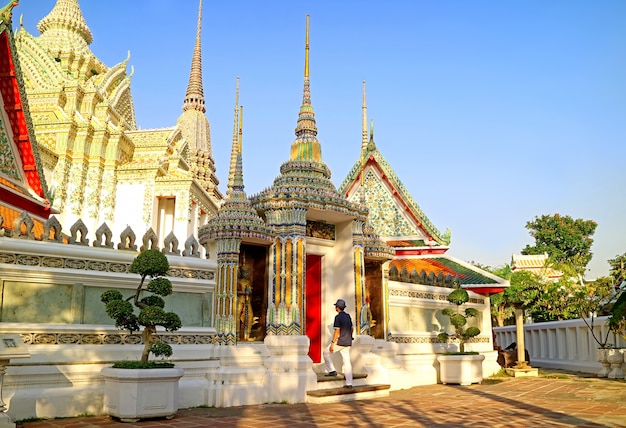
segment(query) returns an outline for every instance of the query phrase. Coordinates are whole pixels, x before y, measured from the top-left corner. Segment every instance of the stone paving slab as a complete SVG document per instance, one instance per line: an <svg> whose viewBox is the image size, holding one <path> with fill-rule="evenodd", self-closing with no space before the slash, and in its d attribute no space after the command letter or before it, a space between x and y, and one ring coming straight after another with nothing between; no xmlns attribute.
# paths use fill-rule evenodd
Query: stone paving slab
<svg viewBox="0 0 626 428"><path fill-rule="evenodd" d="M626 427L626 381L620 380L600 379L586 375L550 371L542 372L538 378L520 378L498 377L485 379L483 383L469 386L443 385L431 385L391 392L389 397L367 400L326 404L271 404L225 408L203 408L181 409L173 420L158 419L141 421L136 423L122 423L105 416L47 420L19 423L19 428L48 428L137 427L150 428L167 427L188 428L211 427L233 427L242 428L275 427L303 428L324 427L491 427L523 428L536 427Z"/></svg>

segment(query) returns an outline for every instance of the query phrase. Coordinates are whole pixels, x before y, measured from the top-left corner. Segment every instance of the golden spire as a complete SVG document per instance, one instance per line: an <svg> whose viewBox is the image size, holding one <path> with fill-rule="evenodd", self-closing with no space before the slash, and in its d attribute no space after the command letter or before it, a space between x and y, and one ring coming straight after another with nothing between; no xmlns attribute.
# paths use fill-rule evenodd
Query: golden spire
<svg viewBox="0 0 626 428"><path fill-rule="evenodd" d="M233 177L233 191L238 192L243 192L244 188L243 177L242 154L242 128L243 106L239 106L239 123L238 142L237 147L236 162Z"/></svg>
<svg viewBox="0 0 626 428"><path fill-rule="evenodd" d="M307 78L309 77L309 27L310 15L306 14L306 28L305 49L305 60L304 77Z"/></svg>
<svg viewBox="0 0 626 428"><path fill-rule="evenodd" d="M315 119L315 114L311 102L309 72L309 22L310 16L306 15L306 22L305 60L304 73L304 79L303 100L300 109L297 122L297 126L295 130L296 139L293 144L292 142L290 160L309 160L321 161L321 147L316 137L317 133L317 129Z"/></svg>
<svg viewBox="0 0 626 428"><path fill-rule="evenodd" d="M362 157L367 149L368 141L367 118L366 92L366 83L364 80L362 83L362 141L362 145L361 152L362 150Z"/></svg>
<svg viewBox="0 0 626 428"><path fill-rule="evenodd" d="M70 32L78 34L85 42L88 45L92 43L93 39L92 33L87 25L77 0L58 0L49 14L40 20L37 27L42 35L49 31L53 36L60 37L62 32Z"/></svg>
<svg viewBox="0 0 626 428"><path fill-rule="evenodd" d="M202 73L201 46L201 30L202 8L202 0L200 0L199 3L197 29L196 38L192 61L190 76L186 94L183 106L183 111L193 109L206 113L204 94L203 96Z"/></svg>
<svg viewBox="0 0 626 428"><path fill-rule="evenodd" d="M374 132L374 122L373 118L370 122L370 124L369 141L367 149L370 151L374 150L375 149Z"/></svg>
<svg viewBox="0 0 626 428"><path fill-rule="evenodd" d="M230 160L228 182L226 195L230 194L232 190L236 164L237 158L237 154L240 149L238 126L239 122L239 87L240 79L241 78L237 77L236 86L236 97L234 111L234 117L233 130L231 152Z"/></svg>
<svg viewBox="0 0 626 428"><path fill-rule="evenodd" d="M239 126L238 145L238 153L241 154L242 152L242 126L243 110L243 106L239 106Z"/></svg>

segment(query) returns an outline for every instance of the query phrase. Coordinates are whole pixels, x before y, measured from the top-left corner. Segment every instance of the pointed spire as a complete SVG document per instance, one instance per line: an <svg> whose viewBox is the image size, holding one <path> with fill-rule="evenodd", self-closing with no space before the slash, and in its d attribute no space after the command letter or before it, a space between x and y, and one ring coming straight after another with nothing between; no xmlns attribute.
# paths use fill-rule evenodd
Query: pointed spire
<svg viewBox="0 0 626 428"><path fill-rule="evenodd" d="M38 23L37 28L43 36L47 31L56 34L63 32L70 32L78 34L85 42L88 45L92 43L93 39L92 33L87 25L77 0L57 0L57 1L51 12Z"/></svg>
<svg viewBox="0 0 626 428"><path fill-rule="evenodd" d="M239 129L238 148L238 153L241 153L242 151L242 126L243 110L243 106L240 106L239 111Z"/></svg>
<svg viewBox="0 0 626 428"><path fill-rule="evenodd" d="M311 102L309 71L309 22L310 16L306 15L306 22L305 60L304 73L304 79L303 100L300 109L297 122L297 126L295 130L296 140L292 145L291 150L291 159L308 160L312 160L321 161L321 148L319 142L316 137L318 131L316 126L315 115Z"/></svg>
<svg viewBox="0 0 626 428"><path fill-rule="evenodd" d="M226 194L229 195L232 191L234 177L238 151L240 151L240 144L239 140L240 128L238 132L239 118L239 89L240 79L238 75L236 83L236 97L234 111L234 119L231 152L227 190Z"/></svg>
<svg viewBox="0 0 626 428"><path fill-rule="evenodd" d="M245 199L243 177L242 154L242 128L243 106L239 106L239 128L237 149L235 170L234 171L233 185L232 192L235 193L242 193Z"/></svg>
<svg viewBox="0 0 626 428"><path fill-rule="evenodd" d="M183 111L192 109L206 113L204 94L203 95L202 72L201 47L201 32L202 10L202 0L200 0L199 3L197 29L196 38L192 61L190 76L186 94L183 106Z"/></svg>
<svg viewBox="0 0 626 428"><path fill-rule="evenodd" d="M363 99L362 108L362 147L361 149L363 155L367 149L368 141L367 118L366 90L366 83L364 80L362 83L362 101Z"/></svg>
<svg viewBox="0 0 626 428"><path fill-rule="evenodd" d="M374 120L372 119L370 123L370 131L369 142L367 148L370 152L371 151L375 149L374 132Z"/></svg>

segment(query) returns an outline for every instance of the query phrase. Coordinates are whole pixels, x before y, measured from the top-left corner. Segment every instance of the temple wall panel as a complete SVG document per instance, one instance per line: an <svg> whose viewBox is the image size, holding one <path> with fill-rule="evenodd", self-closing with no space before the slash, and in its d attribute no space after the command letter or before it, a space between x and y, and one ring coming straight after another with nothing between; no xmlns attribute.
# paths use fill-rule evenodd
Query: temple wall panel
<svg viewBox="0 0 626 428"><path fill-rule="evenodd" d="M145 183L137 182L118 182L117 187L115 207L115 222L112 226L113 236L118 236L128 224L134 230L138 231L146 229L146 224L135 213L146 213L144 210L144 195L147 190ZM148 213L152 212L152 207Z"/></svg>
<svg viewBox="0 0 626 428"><path fill-rule="evenodd" d="M130 296L139 284L140 275L127 273L131 262L138 253L133 252L84 246L0 238L0 285L2 289L0 314L4 323L39 324L68 324L113 325L113 321L106 314L104 305L100 300L100 295L108 289L119 289L124 296ZM170 279L174 287L174 293L166 298L166 311L173 311L181 316L183 327L213 327L213 302L215 290L215 262L204 259L176 256L169 256L170 266Z"/></svg>
<svg viewBox="0 0 626 428"><path fill-rule="evenodd" d="M389 331L392 341L403 344L413 344L417 346L424 352L443 351L447 348L445 344L438 343L436 337L438 333L454 331L454 327L449 324L449 318L441 313L444 308L456 308L447 301L447 295L454 289L444 287L389 281ZM462 310L471 307L476 308L480 314L477 318L469 318L467 326L476 326L481 330L481 334L466 344L466 349L474 351L492 351L492 338L490 324L490 306L489 299L469 291L470 301L463 306Z"/></svg>

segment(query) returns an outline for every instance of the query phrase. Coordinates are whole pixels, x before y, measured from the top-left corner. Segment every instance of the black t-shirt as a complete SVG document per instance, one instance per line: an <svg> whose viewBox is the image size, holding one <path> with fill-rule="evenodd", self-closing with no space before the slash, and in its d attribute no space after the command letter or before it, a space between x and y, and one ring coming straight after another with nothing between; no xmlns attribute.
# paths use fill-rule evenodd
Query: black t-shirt
<svg viewBox="0 0 626 428"><path fill-rule="evenodd" d="M340 332L339 339L338 337L337 345L342 346L351 346L352 342L352 330L353 326L350 315L342 311L337 314L334 321L334 328L339 328Z"/></svg>

